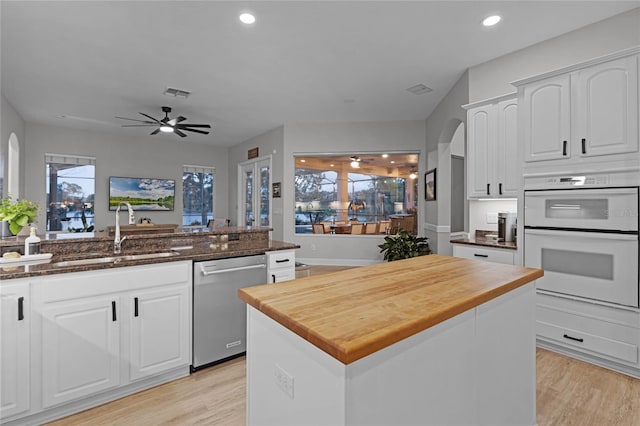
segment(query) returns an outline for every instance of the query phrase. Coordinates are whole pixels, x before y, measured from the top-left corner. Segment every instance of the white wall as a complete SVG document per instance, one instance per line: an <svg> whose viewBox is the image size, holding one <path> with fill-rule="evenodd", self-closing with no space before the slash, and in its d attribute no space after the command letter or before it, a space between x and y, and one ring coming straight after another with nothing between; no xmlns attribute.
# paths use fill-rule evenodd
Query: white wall
<svg viewBox="0 0 640 426"><path fill-rule="evenodd" d="M419 170L421 177L425 170L425 152L424 148L425 134L425 121L391 121L384 122L314 123L298 123L286 124L284 128L284 173L282 182L283 206L284 240L299 244L301 248L296 256L304 262L320 264L366 265L382 259L377 245L383 243L383 237L366 236L295 234L294 223L294 155L316 153L343 153L347 154L391 151L420 152ZM424 198L423 187L419 185L419 197ZM419 211L418 224L423 219Z"/></svg>
<svg viewBox="0 0 640 426"><path fill-rule="evenodd" d="M108 212L108 176L163 178L176 179L176 200L174 212L143 212L144 216L159 224L182 224L182 165L215 166L214 189L214 217L227 217L228 183L228 149L190 143L173 137L134 136L133 132L128 131L104 133L27 123L25 135L25 197L37 201L44 207L46 201L45 182L45 153L72 154L96 157L96 172L95 217L96 229L101 229L114 224L114 212ZM46 222L46 210L41 208L38 221L43 232ZM137 219L143 213L138 212Z"/></svg>
<svg viewBox="0 0 640 426"><path fill-rule="evenodd" d="M0 149L2 154L0 160L3 164L0 168L2 172L2 195L7 196L7 175L8 171L7 162L8 143L11 133L15 133L18 139L20 146L20 175L19 177L20 183L19 187L20 197L24 197L24 171L25 157L24 152L25 130L25 123L23 119L6 99L3 95L0 95L1 100L0 111ZM17 194L10 194L15 197Z"/></svg>
<svg viewBox="0 0 640 426"><path fill-rule="evenodd" d="M229 153L229 217L235 225L237 221L238 207L238 181L237 164L247 160L249 149L259 148L259 157L271 156L272 162L272 182L284 182L283 170L284 168L284 127L280 126L256 137L230 148ZM283 240L283 198L272 198L272 239L277 240Z"/></svg>
<svg viewBox="0 0 640 426"><path fill-rule="evenodd" d="M630 11L562 35L473 67L469 69L469 102L475 102L516 91L510 83L516 80L550 71L631 47L640 45L640 7Z"/></svg>
<svg viewBox="0 0 640 426"><path fill-rule="evenodd" d="M425 207L425 220L422 224L425 236L429 237L432 250L437 253L448 255L452 254L452 248L450 243L451 197L450 164L451 148L450 144L460 123L466 123L466 111L460 106L468 102L468 76L466 71L426 120L426 143L428 154L427 162L428 169L437 168L436 185L436 201L422 202Z"/></svg>

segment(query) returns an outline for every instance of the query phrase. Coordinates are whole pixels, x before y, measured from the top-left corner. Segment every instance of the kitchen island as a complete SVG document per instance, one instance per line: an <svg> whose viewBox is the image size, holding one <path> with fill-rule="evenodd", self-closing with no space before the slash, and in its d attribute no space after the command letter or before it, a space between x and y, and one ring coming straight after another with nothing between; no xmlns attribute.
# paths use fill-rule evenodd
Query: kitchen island
<svg viewBox="0 0 640 426"><path fill-rule="evenodd" d="M534 280L542 276L542 270L435 255L421 257L306 278L287 283L241 289L238 296L248 304L247 357L247 423L265 425L355 425L476 424L535 425L535 371Z"/></svg>

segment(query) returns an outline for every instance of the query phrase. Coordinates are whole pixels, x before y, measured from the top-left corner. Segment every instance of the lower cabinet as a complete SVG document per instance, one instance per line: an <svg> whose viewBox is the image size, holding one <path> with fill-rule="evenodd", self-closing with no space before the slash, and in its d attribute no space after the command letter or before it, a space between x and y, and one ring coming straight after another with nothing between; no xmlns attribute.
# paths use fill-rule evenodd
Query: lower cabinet
<svg viewBox="0 0 640 426"><path fill-rule="evenodd" d="M14 284L7 284L3 283L0 287L0 338L1 342L0 349L0 420L28 411L30 407L30 389L29 385L30 377L29 359L30 349L30 324L31 318L29 288L29 282L21 282Z"/></svg>
<svg viewBox="0 0 640 426"><path fill-rule="evenodd" d="M31 331L17 320L5 321L5 316L12 317L17 314L13 301L20 295L9 291L12 287L2 284L2 397L2 420L19 424L38 424L94 406L189 374L191 359L191 304L192 272L191 260L56 275L19 280L31 295Z"/></svg>
<svg viewBox="0 0 640 426"><path fill-rule="evenodd" d="M492 248L469 245L457 244L453 244L453 256L463 258L481 260L506 264L514 264L514 258L515 250L510 249Z"/></svg>
<svg viewBox="0 0 640 426"><path fill-rule="evenodd" d="M291 280L295 279L295 250L283 250L281 251L266 252L268 266L267 270L268 282L273 283Z"/></svg>

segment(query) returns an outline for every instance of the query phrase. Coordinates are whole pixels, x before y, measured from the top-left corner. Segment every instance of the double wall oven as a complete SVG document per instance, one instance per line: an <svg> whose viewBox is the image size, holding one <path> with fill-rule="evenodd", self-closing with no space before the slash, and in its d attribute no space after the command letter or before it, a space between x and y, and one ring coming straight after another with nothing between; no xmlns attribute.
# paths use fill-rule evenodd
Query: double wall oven
<svg viewBox="0 0 640 426"><path fill-rule="evenodd" d="M525 189L524 206L524 265L545 269L545 276L537 281L537 289L630 307L639 307L639 241L638 237L639 221L639 190L636 179L623 179L615 182L608 175L560 176L542 179Z"/></svg>

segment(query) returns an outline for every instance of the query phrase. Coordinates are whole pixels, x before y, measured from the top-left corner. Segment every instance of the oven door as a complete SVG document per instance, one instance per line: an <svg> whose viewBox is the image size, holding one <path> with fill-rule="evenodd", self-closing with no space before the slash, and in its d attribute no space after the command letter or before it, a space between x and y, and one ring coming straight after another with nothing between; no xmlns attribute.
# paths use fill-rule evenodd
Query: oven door
<svg viewBox="0 0 640 426"><path fill-rule="evenodd" d="M638 231L638 187L614 188L586 189L525 191L525 201L524 226L596 230L629 231Z"/></svg>
<svg viewBox="0 0 640 426"><path fill-rule="evenodd" d="M525 266L544 269L545 275L535 283L538 289L582 297L634 307L639 307L639 278L638 274L639 244L637 234L622 234L532 229L525 229Z"/></svg>

